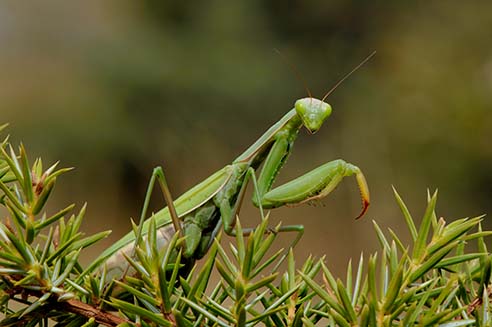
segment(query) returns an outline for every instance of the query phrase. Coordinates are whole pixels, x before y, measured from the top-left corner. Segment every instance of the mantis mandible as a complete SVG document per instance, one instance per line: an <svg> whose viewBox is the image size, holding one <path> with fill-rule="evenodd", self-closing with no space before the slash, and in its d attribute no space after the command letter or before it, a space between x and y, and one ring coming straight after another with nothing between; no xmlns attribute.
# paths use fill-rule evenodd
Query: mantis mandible
<svg viewBox="0 0 492 327"><path fill-rule="evenodd" d="M368 208L370 201L369 191L364 175L358 167L339 159L324 164L305 174L282 185L272 189L273 184L280 170L291 152L299 131L304 126L310 134L316 133L332 112L332 108L324 100L330 92L371 57L373 53L335 85L322 100L311 97L303 98L296 101L293 109L288 112L230 164L219 170L173 201L168 188L163 169L159 167L155 168L152 175L140 219L146 218L151 193L157 180L162 190L167 206L154 214L160 246L167 244L173 235L177 232L184 237L182 257L193 262L206 254L220 228L228 235L235 235L235 220L240 208L248 181L252 179L255 185L252 202L261 209L277 208L281 206L301 204L325 197L334 190L344 177L355 175L362 201L362 210L357 218L362 217ZM125 255L131 255L134 249L135 239L134 233L130 232L103 252L86 271L92 271L104 262L109 276L125 270ZM302 225L280 226L277 232L298 232L294 245L298 241L304 230ZM143 223L142 236L148 231L150 219ZM256 178L256 171L261 168L260 175ZM246 229L244 233L249 233L252 229Z"/></svg>

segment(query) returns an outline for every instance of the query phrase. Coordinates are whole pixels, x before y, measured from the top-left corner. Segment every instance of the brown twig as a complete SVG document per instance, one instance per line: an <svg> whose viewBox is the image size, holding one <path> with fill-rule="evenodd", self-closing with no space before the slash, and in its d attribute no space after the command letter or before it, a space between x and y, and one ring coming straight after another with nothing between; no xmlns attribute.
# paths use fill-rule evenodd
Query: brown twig
<svg viewBox="0 0 492 327"><path fill-rule="evenodd" d="M467 314L470 315L481 305L482 305L483 301L481 296L477 296L468 306L467 310ZM486 290L487 294L490 296L492 290L490 285Z"/></svg>
<svg viewBox="0 0 492 327"><path fill-rule="evenodd" d="M56 296L52 296L44 306L45 310L54 310L68 312L91 319L92 318L99 324L110 327L115 327L124 322L139 326L127 320L115 315L111 312L107 312L89 304L79 301L81 300L72 299L59 302ZM11 290L10 294L11 298L15 299L14 296L18 294L24 297L32 296L40 298L45 293L38 291L27 291L21 288L16 288Z"/></svg>
<svg viewBox="0 0 492 327"><path fill-rule="evenodd" d="M59 302L59 306L60 306L62 310L89 318L93 318L96 322L105 326L112 327L126 322L131 323L125 319L115 315L109 312L102 311L102 310L80 301L78 300L72 299L63 302Z"/></svg>

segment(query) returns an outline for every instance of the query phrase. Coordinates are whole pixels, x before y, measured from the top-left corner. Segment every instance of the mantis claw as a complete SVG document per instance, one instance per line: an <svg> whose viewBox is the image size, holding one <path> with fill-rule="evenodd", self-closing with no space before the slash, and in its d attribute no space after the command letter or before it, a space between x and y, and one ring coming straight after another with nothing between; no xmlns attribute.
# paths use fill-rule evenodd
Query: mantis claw
<svg viewBox="0 0 492 327"><path fill-rule="evenodd" d="M359 169L356 173L356 178L360 193L362 201L362 210L359 215L355 218L357 220L361 218L366 212L370 204L370 196L369 191L366 180L363 174Z"/></svg>
<svg viewBox="0 0 492 327"><path fill-rule="evenodd" d="M354 219L356 220L360 219L366 213L368 208L370 204L369 200L363 198L362 201L362 209L358 216Z"/></svg>

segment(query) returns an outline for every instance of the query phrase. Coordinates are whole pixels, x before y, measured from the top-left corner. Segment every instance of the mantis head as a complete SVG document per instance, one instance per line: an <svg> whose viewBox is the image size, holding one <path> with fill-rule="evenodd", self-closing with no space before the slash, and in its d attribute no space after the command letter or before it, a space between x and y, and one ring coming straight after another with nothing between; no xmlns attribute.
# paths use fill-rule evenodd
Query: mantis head
<svg viewBox="0 0 492 327"><path fill-rule="evenodd" d="M304 125L310 133L314 133L318 131L323 123L326 119L331 114L332 110L331 106L327 103L321 100L313 98L303 98L295 101L295 108L297 113L301 119Z"/></svg>

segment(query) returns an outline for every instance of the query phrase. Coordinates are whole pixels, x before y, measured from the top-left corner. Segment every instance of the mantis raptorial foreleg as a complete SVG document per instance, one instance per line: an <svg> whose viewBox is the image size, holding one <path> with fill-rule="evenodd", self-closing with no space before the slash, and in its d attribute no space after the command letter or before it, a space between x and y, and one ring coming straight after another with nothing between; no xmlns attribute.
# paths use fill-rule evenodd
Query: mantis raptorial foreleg
<svg viewBox="0 0 492 327"><path fill-rule="evenodd" d="M254 169L250 167L247 171L242 185L238 195L238 198L231 212L226 211L226 209L221 213L224 226L224 230L228 235L235 236L236 234L234 227L236 219L239 217L239 213L245 194L246 187L250 178L253 183L253 190L256 203L261 203L260 191ZM286 226L282 226L275 228L269 228L266 232L296 232L297 235L290 247L295 246L302 236L304 232L304 225L288 225ZM242 227L243 235L248 235L255 231L255 228ZM263 206L258 206L262 220L264 218Z"/></svg>

